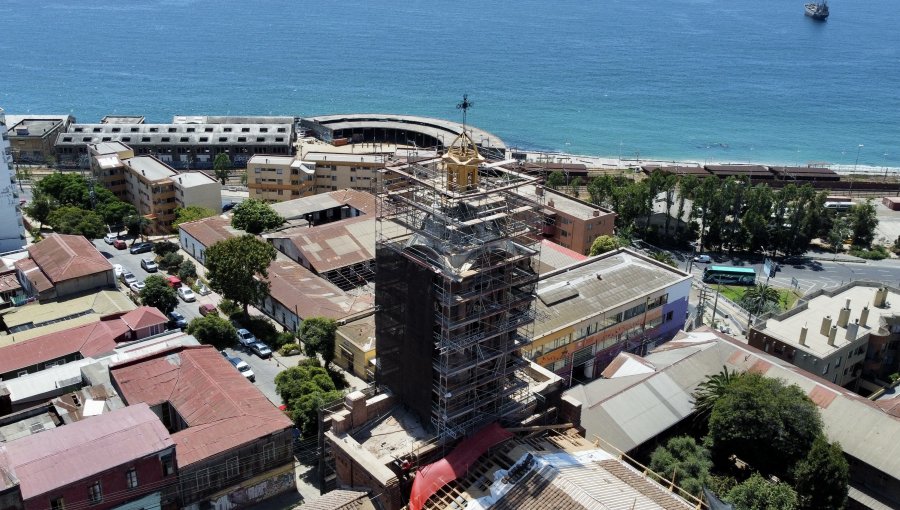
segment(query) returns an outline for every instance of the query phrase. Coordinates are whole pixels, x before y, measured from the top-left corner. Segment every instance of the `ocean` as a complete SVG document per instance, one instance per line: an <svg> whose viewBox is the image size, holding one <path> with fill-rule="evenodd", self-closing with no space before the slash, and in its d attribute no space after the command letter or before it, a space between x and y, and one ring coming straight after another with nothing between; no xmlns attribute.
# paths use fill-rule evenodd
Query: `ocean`
<svg viewBox="0 0 900 510"><path fill-rule="evenodd" d="M820 23L803 16L803 0L642 0L482 2L473 0L388 2L377 0L355 0L310 2L281 0L3 0L0 4L0 104L8 113L73 114L81 122L95 122L107 114L138 114L153 122L169 122L173 115L309 115L354 112L404 113L460 120L456 106L465 92L474 103L468 121L499 136L513 147L611 157L800 164L822 162L900 167L900 13L894 0L832 1L830 20Z"/></svg>

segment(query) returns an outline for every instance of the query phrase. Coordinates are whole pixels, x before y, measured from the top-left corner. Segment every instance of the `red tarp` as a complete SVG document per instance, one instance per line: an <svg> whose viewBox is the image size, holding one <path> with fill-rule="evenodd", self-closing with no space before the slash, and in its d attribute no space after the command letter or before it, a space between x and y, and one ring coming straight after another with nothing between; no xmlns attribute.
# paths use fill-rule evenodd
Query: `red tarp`
<svg viewBox="0 0 900 510"><path fill-rule="evenodd" d="M426 466L418 471L414 480L410 497L410 510L421 510L428 498L445 485L465 475L470 466L491 447L514 436L495 422L483 428L457 445L451 453L441 460Z"/></svg>

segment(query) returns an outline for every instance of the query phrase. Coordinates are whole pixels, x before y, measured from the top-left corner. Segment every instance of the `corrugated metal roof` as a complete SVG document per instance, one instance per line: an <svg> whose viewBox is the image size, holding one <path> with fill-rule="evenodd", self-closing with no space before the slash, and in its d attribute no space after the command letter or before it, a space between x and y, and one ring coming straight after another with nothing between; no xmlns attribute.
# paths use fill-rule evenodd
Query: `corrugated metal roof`
<svg viewBox="0 0 900 510"><path fill-rule="evenodd" d="M5 449L9 464L18 479L23 499L27 500L146 456L163 451L175 443L157 416L145 404L139 404L0 445L0 451Z"/></svg>
<svg viewBox="0 0 900 510"><path fill-rule="evenodd" d="M84 236L75 235L51 234L41 241L29 247L28 250L30 255L50 281L57 284L63 281L106 271L112 271L112 265Z"/></svg>
<svg viewBox="0 0 900 510"><path fill-rule="evenodd" d="M156 325L166 324L168 320L164 314L154 307L143 306L127 313L121 317L122 321L135 331Z"/></svg>
<svg viewBox="0 0 900 510"><path fill-rule="evenodd" d="M231 227L231 220L223 216L214 216L199 220L180 224L179 228L198 242L207 248L220 241L243 234L240 230Z"/></svg>
<svg viewBox="0 0 900 510"><path fill-rule="evenodd" d="M14 371L77 353L85 357L89 357L112 351L116 345L116 338L129 328L117 319L110 321L100 321L52 333L3 347L0 357L0 374Z"/></svg>
<svg viewBox="0 0 900 510"><path fill-rule="evenodd" d="M320 316L337 319L374 307L374 297L370 294L359 296L351 296L326 280L319 277L295 262L285 259L278 259L268 267L270 288L269 296L286 308L295 312L301 318Z"/></svg>
<svg viewBox="0 0 900 510"><path fill-rule="evenodd" d="M374 510L374 507L370 501L365 491L349 490L344 490L338 489L327 493L313 500L306 502L299 506L297 510Z"/></svg>
<svg viewBox="0 0 900 510"><path fill-rule="evenodd" d="M291 427L293 423L271 403L258 389L231 366L213 347L205 345L197 347L180 347L111 366L109 372L118 385L125 400L130 404L142 402L152 405L169 401L189 427L173 434L179 467L185 467L236 447Z"/></svg>

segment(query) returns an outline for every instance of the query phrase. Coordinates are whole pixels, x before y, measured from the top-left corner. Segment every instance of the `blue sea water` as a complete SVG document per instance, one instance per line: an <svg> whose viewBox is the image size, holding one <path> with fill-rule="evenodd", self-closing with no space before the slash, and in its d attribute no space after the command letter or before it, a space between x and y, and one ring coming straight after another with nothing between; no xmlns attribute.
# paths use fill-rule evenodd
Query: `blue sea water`
<svg viewBox="0 0 900 510"><path fill-rule="evenodd" d="M289 0L1 0L0 11L0 105L10 113L72 113L82 122L93 122L108 114L139 114L161 123L178 114L253 114L306 115L357 112L405 113L459 119L455 105L466 92L475 103L469 121L519 147L609 156L703 160L854 164L859 151L859 164L900 166L900 11L895 0L831 1L831 19L821 24L803 16L803 0L629 0L411 1L353 0L316 2Z"/></svg>

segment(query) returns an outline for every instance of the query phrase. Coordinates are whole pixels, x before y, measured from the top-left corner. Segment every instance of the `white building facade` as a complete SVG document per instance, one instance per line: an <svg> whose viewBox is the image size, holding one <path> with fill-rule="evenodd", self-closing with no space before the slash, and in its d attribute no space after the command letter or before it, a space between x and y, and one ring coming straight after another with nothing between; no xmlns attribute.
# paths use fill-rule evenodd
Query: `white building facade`
<svg viewBox="0 0 900 510"><path fill-rule="evenodd" d="M12 166L13 162L10 144L8 136L4 110L0 107L0 253L18 250L25 245L24 229L19 201L19 195L14 178Z"/></svg>

